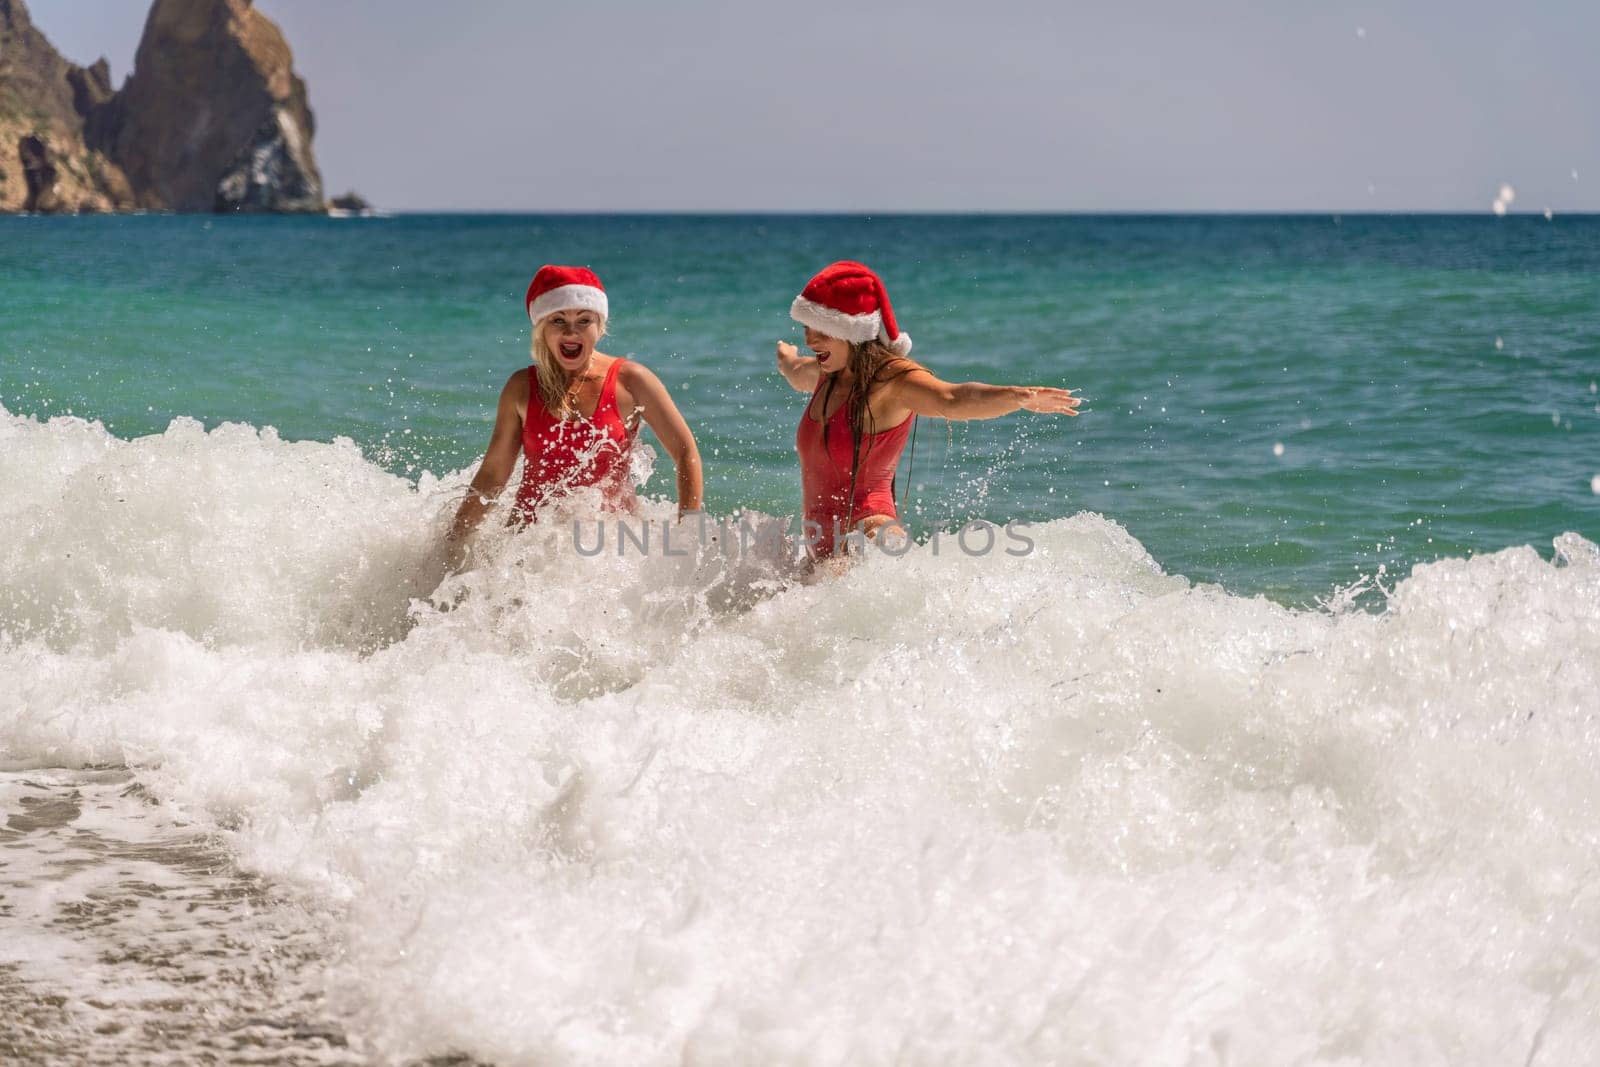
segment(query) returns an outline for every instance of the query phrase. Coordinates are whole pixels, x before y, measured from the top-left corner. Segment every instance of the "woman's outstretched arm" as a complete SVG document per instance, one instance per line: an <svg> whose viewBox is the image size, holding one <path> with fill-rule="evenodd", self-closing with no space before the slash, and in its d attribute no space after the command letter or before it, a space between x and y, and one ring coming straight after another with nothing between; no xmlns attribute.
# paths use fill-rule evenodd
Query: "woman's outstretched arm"
<svg viewBox="0 0 1600 1067"><path fill-rule="evenodd" d="M1076 416L1080 402L1069 389L1043 386L1014 386L992 385L979 382L947 383L920 367L892 379L884 385L887 398L919 415L959 420L993 418L1021 410Z"/></svg>
<svg viewBox="0 0 1600 1067"><path fill-rule="evenodd" d="M529 370L519 370L509 378L500 396L494 426L488 447L466 497L458 509L447 539L458 546L476 529L489 507L504 488L514 469L520 448L523 421L518 412L518 400L527 394Z"/></svg>

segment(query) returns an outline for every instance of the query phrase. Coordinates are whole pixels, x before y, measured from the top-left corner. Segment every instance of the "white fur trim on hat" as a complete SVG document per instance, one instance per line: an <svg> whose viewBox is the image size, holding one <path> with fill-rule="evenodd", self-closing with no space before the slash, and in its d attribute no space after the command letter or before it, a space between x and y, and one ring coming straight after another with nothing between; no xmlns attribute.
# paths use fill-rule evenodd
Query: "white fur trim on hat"
<svg viewBox="0 0 1600 1067"><path fill-rule="evenodd" d="M856 343L862 343L878 337L882 329L882 316L877 310L857 315L850 315L825 305L816 303L802 296L797 296L791 306L791 318L828 336Z"/></svg>
<svg viewBox="0 0 1600 1067"><path fill-rule="evenodd" d="M909 335L903 332L892 342L884 334L881 313L877 310L857 315L850 315L798 295L791 304L791 317L802 324L828 336L859 344L878 338L890 349L903 356L908 354L913 344Z"/></svg>
<svg viewBox="0 0 1600 1067"><path fill-rule="evenodd" d="M608 317L608 300L604 290L591 286L579 284L572 284L554 288L543 293L528 305L530 321L536 325L542 319L556 312L564 310L586 310L594 312L604 318Z"/></svg>

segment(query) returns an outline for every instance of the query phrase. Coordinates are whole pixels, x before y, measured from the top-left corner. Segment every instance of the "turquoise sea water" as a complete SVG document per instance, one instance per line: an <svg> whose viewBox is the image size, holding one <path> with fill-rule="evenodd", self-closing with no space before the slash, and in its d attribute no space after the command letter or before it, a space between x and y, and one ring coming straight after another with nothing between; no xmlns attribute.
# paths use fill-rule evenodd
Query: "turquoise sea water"
<svg viewBox="0 0 1600 1067"><path fill-rule="evenodd" d="M499 384L528 357L521 291L540 262L590 263L606 281L614 311L607 351L640 357L671 386L706 455L708 508L792 512L798 493L792 442L802 400L773 371L773 341L800 338L787 303L813 271L834 258L860 258L880 270L919 358L945 379L1070 385L1089 399L1078 420L1024 414L980 424L921 424L909 508L921 531L974 518L1040 520L1094 510L1125 526L1169 572L1302 604L1383 567L1392 575L1422 561L1530 543L1544 555L1563 530L1600 537L1600 219L1589 217L651 217L413 216L365 220L155 217L0 218L0 403L15 415L94 418L124 439L162 431L177 416L275 427L286 440L350 437L375 461L405 476L463 468L482 452ZM651 488L672 491L664 471Z"/></svg>

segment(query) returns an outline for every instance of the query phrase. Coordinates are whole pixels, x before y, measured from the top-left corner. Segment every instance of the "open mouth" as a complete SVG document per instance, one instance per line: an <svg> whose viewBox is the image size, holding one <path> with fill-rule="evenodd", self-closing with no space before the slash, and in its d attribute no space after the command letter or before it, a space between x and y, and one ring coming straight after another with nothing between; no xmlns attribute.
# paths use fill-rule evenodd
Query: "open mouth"
<svg viewBox="0 0 1600 1067"><path fill-rule="evenodd" d="M582 355L583 349L582 343L564 343L559 346L560 353L564 358L571 359L575 359Z"/></svg>

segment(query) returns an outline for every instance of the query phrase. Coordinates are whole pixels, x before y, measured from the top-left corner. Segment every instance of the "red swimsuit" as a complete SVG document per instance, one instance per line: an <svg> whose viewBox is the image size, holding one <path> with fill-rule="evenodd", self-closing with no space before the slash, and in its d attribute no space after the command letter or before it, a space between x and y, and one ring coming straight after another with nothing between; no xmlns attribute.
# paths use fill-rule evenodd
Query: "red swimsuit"
<svg viewBox="0 0 1600 1067"><path fill-rule="evenodd" d="M633 486L628 477L631 439L617 406L616 383L618 373L625 360L617 358L606 372L593 418L556 419L546 408L538 389L535 370L530 370L531 386L522 435L525 463L516 501L516 511L530 522L536 510L553 498L577 488L599 485L608 509L631 509L634 502Z"/></svg>
<svg viewBox="0 0 1600 1067"><path fill-rule="evenodd" d="M813 550L818 557L831 556L835 549L835 523L841 536L848 531L849 525L871 515L897 516L892 485L897 465L907 440L913 417L909 416L896 427L862 436L853 505L850 499L852 443L848 397L828 421L827 445L823 444L823 425L810 415L821 387L820 382L800 421L796 443L801 468L804 520L821 525L821 535Z"/></svg>

